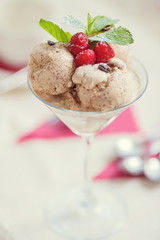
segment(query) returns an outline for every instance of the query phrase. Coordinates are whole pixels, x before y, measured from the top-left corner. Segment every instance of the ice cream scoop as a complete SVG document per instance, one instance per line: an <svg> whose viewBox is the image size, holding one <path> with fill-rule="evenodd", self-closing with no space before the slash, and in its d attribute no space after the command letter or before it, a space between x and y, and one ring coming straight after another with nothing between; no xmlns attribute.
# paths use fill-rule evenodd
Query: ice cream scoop
<svg viewBox="0 0 160 240"><path fill-rule="evenodd" d="M133 89L132 82L129 72L127 71L125 63L121 59L114 58L110 60L106 63L110 66L110 71L106 72L99 69L99 64L82 66L77 68L73 75L72 80L76 85L77 93L81 102L82 106L88 110L99 111L110 110L124 105L130 102L132 98Z"/></svg>
<svg viewBox="0 0 160 240"><path fill-rule="evenodd" d="M130 46L128 45L122 45L114 44L110 44L114 51L115 55L115 57L120 59L124 61L126 63L127 67L131 64L131 60L132 56L130 49Z"/></svg>
<svg viewBox="0 0 160 240"><path fill-rule="evenodd" d="M36 92L41 93L43 92L47 94L51 94L56 95L61 94L67 92L68 88L72 86L71 78L75 69L75 65L73 56L69 51L65 43L58 43L50 45L46 43L42 43L33 48L33 49L30 55L30 58L28 66L28 76L30 80L31 84L33 88Z"/></svg>

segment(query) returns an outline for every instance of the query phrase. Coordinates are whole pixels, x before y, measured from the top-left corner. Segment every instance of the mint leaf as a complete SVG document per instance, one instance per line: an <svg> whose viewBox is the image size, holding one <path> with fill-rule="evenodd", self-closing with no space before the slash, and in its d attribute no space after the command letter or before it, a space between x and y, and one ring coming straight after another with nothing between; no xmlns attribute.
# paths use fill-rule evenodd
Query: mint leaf
<svg viewBox="0 0 160 240"><path fill-rule="evenodd" d="M88 35L99 32L100 31L105 27L108 25L114 25L120 20L118 19L113 20L107 17L103 16L98 16L94 18L93 19L91 22L89 21L87 21L91 23L88 24Z"/></svg>
<svg viewBox="0 0 160 240"><path fill-rule="evenodd" d="M120 26L120 27L112 29L113 30L108 31L107 36L108 39L114 43L121 45L125 45L130 44L134 42L132 35L129 30Z"/></svg>
<svg viewBox="0 0 160 240"><path fill-rule="evenodd" d="M69 32L65 32L66 36L67 36L67 40L69 40L66 42L70 42L72 36Z"/></svg>
<svg viewBox="0 0 160 240"><path fill-rule="evenodd" d="M63 24L74 27L86 30L86 25L85 27L83 23L82 23L76 18L70 15L66 15L68 16L64 16L62 20L62 24Z"/></svg>
<svg viewBox="0 0 160 240"><path fill-rule="evenodd" d="M65 32L57 25L49 21L43 20L45 19L40 19L39 23L41 27L54 37L58 42L69 42L72 36L69 32Z"/></svg>
<svg viewBox="0 0 160 240"><path fill-rule="evenodd" d="M91 24L92 20L90 13L88 13L87 18L87 22L88 26Z"/></svg>
<svg viewBox="0 0 160 240"><path fill-rule="evenodd" d="M104 33L99 34L92 37L89 37L89 40L92 41L104 41L108 43L118 44L121 45L125 45L130 44L134 42L132 35L129 30L120 26L121 27L115 28L114 28Z"/></svg>
<svg viewBox="0 0 160 240"><path fill-rule="evenodd" d="M91 13L88 13L87 18L87 26L86 35L89 35L90 27L92 22L92 18L90 14Z"/></svg>

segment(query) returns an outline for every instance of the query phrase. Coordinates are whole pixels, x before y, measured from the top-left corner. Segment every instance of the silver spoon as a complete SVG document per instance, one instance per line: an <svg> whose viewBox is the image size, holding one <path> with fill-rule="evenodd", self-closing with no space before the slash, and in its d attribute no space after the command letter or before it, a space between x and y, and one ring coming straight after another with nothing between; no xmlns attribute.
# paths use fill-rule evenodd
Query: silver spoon
<svg viewBox="0 0 160 240"><path fill-rule="evenodd" d="M149 148L149 152L150 156L154 156L160 153L160 138L155 140L150 144Z"/></svg>
<svg viewBox="0 0 160 240"><path fill-rule="evenodd" d="M160 160L159 160L156 158L151 158L145 162L144 167L144 175L149 179L152 181L160 181Z"/></svg>
<svg viewBox="0 0 160 240"><path fill-rule="evenodd" d="M153 181L159 181L160 179L160 161L156 158L149 158L149 156L154 156L160 153L160 130L159 126L158 126L148 133L143 139L139 137L140 140L138 141L134 139L127 137L119 138L115 146L115 151L118 156L122 159L119 164L120 168L123 172L126 172L132 175L139 175L143 173L147 178ZM143 161L145 160L143 159L149 159L147 160Z"/></svg>
<svg viewBox="0 0 160 240"><path fill-rule="evenodd" d="M122 158L126 158L125 157L138 155L147 157L149 156L153 156L159 153L160 151L160 131L158 128L158 131L151 134L145 138L144 139L136 140L132 138L126 137L119 138L116 143L114 147L114 148L116 155Z"/></svg>
<svg viewBox="0 0 160 240"><path fill-rule="evenodd" d="M122 159L119 163L119 164L121 171L125 172L132 175L139 175L143 173L144 166L144 162L142 158L139 156L128 156L130 157L126 157Z"/></svg>
<svg viewBox="0 0 160 240"><path fill-rule="evenodd" d="M141 155L141 150L142 152L141 146L137 141L131 138L127 137L123 137L119 139L118 139L115 145L115 149L116 155L122 158L126 158L127 157Z"/></svg>
<svg viewBox="0 0 160 240"><path fill-rule="evenodd" d="M144 161L140 156L129 156L131 157L126 157L122 159L119 163L119 164L121 171L125 172L131 175L137 176L143 174L144 174L146 178L152 181L160 181L160 160L154 157Z"/></svg>

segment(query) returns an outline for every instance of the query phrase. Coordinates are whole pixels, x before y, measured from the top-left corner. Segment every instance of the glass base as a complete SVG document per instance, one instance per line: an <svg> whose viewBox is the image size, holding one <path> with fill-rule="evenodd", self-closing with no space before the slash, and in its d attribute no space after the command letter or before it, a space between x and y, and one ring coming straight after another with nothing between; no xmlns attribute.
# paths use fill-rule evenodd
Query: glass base
<svg viewBox="0 0 160 240"><path fill-rule="evenodd" d="M95 186L88 190L82 192L78 189L73 189L69 191L56 196L52 201L52 202L47 209L46 214L47 221L54 232L64 237L71 239L78 240L82 240L101 239L106 238L115 233L123 227L126 221L127 217L127 209L125 204L120 196L116 195L110 190L104 187Z"/></svg>

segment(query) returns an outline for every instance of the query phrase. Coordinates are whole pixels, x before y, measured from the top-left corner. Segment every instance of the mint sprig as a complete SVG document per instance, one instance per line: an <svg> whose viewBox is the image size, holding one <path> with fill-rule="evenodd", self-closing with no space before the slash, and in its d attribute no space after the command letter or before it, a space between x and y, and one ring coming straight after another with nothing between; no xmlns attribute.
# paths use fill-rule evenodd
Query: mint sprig
<svg viewBox="0 0 160 240"><path fill-rule="evenodd" d="M88 26L91 24L92 20L90 13L88 13L87 18L87 32L88 30Z"/></svg>
<svg viewBox="0 0 160 240"><path fill-rule="evenodd" d="M114 20L110 18L103 16L97 16L92 19L90 14L88 12L88 16L87 20L88 18L87 34L88 35L89 35L100 32L104 27L108 26L112 26L116 24L119 20L120 19L116 19Z"/></svg>
<svg viewBox="0 0 160 240"><path fill-rule="evenodd" d="M90 37L89 38L90 41L106 41L104 42L110 43L122 45L126 45L130 44L134 42L132 35L129 30L120 26L121 27L115 28L114 28L106 32L98 34L94 36Z"/></svg>
<svg viewBox="0 0 160 240"><path fill-rule="evenodd" d="M86 30L86 26L82 23L76 18L71 15L66 15L68 16L64 16L62 20L62 24L78 28Z"/></svg>
<svg viewBox="0 0 160 240"><path fill-rule="evenodd" d="M41 27L54 37L58 42L69 42L72 36L69 32L65 32L57 25L49 21L43 20L45 19L40 19L39 23Z"/></svg>
<svg viewBox="0 0 160 240"><path fill-rule="evenodd" d="M103 16L97 16L93 18L92 18L90 14L88 12L87 21L87 27L76 18L70 15L68 15L64 17L62 22L67 25L74 27L80 28L84 30L85 30L86 34L87 35L90 42L98 41L103 41L109 43L121 45L126 45L130 44L134 42L132 35L129 30L120 26L120 27L115 28L115 27L110 30L104 32L100 31L107 26L113 26L120 20L116 19L114 20L110 18ZM69 32L65 32L57 25L49 21L43 20L45 19L40 19L39 23L41 27L47 31L50 34L59 42L70 42L70 40L72 36Z"/></svg>

